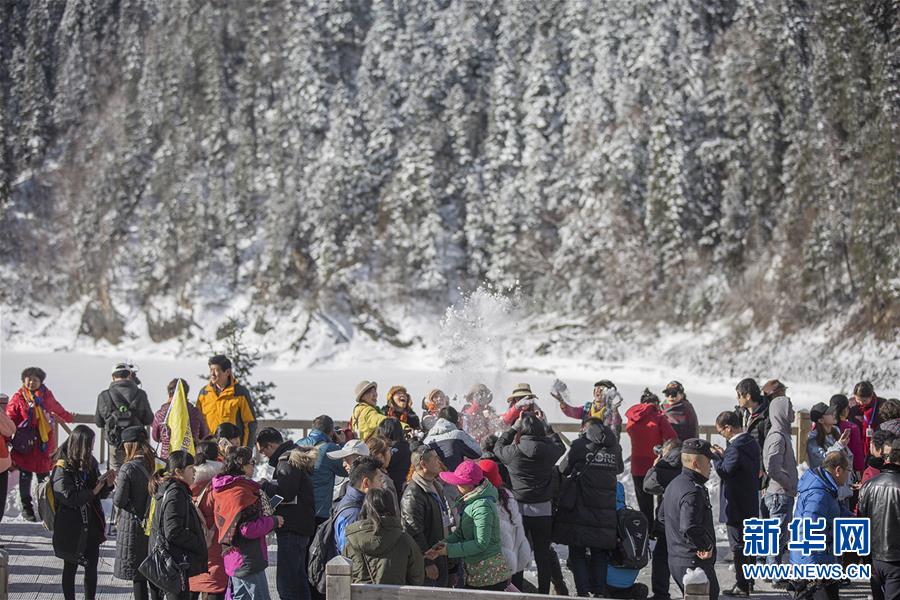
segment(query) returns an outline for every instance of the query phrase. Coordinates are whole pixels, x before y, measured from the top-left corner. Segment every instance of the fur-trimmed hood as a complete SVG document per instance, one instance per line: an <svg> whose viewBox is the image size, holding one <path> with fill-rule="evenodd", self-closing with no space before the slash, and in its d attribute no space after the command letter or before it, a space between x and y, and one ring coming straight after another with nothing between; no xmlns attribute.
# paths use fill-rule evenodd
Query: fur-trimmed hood
<svg viewBox="0 0 900 600"><path fill-rule="evenodd" d="M288 460L292 466L306 471L311 474L315 467L318 457L318 448L305 446L299 446L290 451L288 455Z"/></svg>

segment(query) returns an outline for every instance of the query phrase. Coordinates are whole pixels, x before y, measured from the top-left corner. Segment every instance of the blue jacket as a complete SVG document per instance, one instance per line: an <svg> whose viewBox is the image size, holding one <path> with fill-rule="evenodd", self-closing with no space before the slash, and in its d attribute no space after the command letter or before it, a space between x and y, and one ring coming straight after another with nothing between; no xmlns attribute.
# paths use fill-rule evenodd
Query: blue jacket
<svg viewBox="0 0 900 600"><path fill-rule="evenodd" d="M334 529L336 546L339 553L343 552L346 539L346 528L353 523L357 521L365 498L365 493L353 487L348 485L346 494L341 500L335 510Z"/></svg>
<svg viewBox="0 0 900 600"><path fill-rule="evenodd" d="M308 436L298 441L297 446L317 447L318 455L311 478L314 490L314 500L317 519L328 519L331 511L335 477L348 477L341 460L328 458L325 453L340 449L339 445L333 442L327 435L316 429L311 429Z"/></svg>
<svg viewBox="0 0 900 600"><path fill-rule="evenodd" d="M639 569L628 569L608 564L607 571L607 586L618 589L626 589L634 585L640 571ZM626 507L624 487L622 483L617 481L616 486L616 511L620 510Z"/></svg>
<svg viewBox="0 0 900 600"><path fill-rule="evenodd" d="M840 563L841 557L833 555L833 522L835 518L852 516L848 510L842 507L838 501L838 486L832 475L821 467L805 471L799 482L797 501L793 518L808 518L813 519L824 518L826 522L825 535L827 547L824 552L813 552L805 557L800 550L790 550L790 556L791 564L831 564Z"/></svg>
<svg viewBox="0 0 900 600"><path fill-rule="evenodd" d="M759 488L759 476L761 465L761 450L754 436L744 433L733 438L727 446L721 459L714 459L713 465L721 480L719 521L728 525L741 527L744 519L759 517L759 503L757 494L750 492Z"/></svg>

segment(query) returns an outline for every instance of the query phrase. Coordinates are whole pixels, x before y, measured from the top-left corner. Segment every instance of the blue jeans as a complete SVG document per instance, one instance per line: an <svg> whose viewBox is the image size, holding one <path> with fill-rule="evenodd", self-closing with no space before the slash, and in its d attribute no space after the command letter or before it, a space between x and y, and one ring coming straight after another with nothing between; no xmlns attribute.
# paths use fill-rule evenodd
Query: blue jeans
<svg viewBox="0 0 900 600"><path fill-rule="evenodd" d="M310 600L311 597L307 573L307 553L309 538L290 531L276 530L277 548L276 587L281 600Z"/></svg>
<svg viewBox="0 0 900 600"><path fill-rule="evenodd" d="M766 564L780 564L788 543L788 526L793 514L794 502L794 498L785 494L779 494L765 493L760 502L760 518L776 518L780 519L780 532L779 547L777 556L766 556Z"/></svg>
<svg viewBox="0 0 900 600"><path fill-rule="evenodd" d="M608 561L608 551L594 548L590 548L590 558L586 557L588 548L581 546L569 545L569 565L573 574L578 596L586 596L593 594L605 597Z"/></svg>
<svg viewBox="0 0 900 600"><path fill-rule="evenodd" d="M231 577L232 592L231 596L232 600L271 600L265 570L261 571L243 578Z"/></svg>

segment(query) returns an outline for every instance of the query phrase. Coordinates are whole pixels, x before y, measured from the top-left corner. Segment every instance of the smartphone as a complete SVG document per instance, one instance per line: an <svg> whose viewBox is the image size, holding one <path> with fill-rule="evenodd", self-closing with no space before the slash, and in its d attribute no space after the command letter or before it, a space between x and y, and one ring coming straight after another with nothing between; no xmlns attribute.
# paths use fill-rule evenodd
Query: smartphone
<svg viewBox="0 0 900 600"><path fill-rule="evenodd" d="M274 509L283 502L284 498L279 495L275 495L270 498L270 506Z"/></svg>

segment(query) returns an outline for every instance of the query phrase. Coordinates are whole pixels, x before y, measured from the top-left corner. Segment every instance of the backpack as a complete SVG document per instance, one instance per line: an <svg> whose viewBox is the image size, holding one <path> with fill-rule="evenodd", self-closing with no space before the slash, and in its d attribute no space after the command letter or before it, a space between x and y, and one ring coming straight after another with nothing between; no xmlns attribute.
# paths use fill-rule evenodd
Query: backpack
<svg viewBox="0 0 900 600"><path fill-rule="evenodd" d="M38 515L45 529L51 533L54 529L54 522L57 506L52 484L54 468L46 479L38 484L36 494L36 506ZM57 463L56 467L61 466Z"/></svg>
<svg viewBox="0 0 900 600"><path fill-rule="evenodd" d="M32 423L31 418L27 418L18 425L11 441L13 451L20 454L27 454L32 451L38 440L38 435L36 429Z"/></svg>
<svg viewBox="0 0 900 600"><path fill-rule="evenodd" d="M627 569L640 569L647 565L649 553L649 523L647 517L640 511L626 507L617 512L617 526L618 530L617 545L610 556L610 564L619 567Z"/></svg>
<svg viewBox="0 0 900 600"><path fill-rule="evenodd" d="M325 594L326 586L326 564L333 558L339 554L337 549L335 536L334 525L337 516L344 511L339 511L334 514L317 528L311 545L309 549L308 566L307 570L309 582L320 594Z"/></svg>
<svg viewBox="0 0 900 600"><path fill-rule="evenodd" d="M104 429L106 433L107 439L110 445L117 447L121 444L121 431L132 425L132 407L130 403L120 396L118 401L109 390L104 390L110 405L110 411L106 416Z"/></svg>

